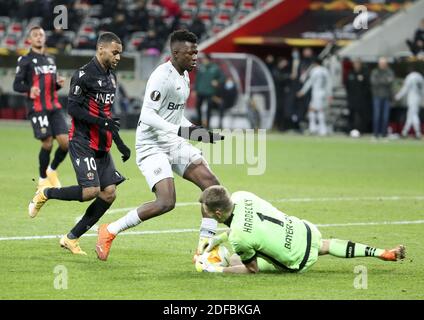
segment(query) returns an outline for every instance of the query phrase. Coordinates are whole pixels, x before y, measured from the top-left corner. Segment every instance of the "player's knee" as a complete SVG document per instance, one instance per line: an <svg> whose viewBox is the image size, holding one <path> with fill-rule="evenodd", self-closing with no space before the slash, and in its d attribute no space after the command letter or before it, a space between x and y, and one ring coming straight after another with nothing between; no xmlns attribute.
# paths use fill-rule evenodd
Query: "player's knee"
<svg viewBox="0 0 424 320"><path fill-rule="evenodd" d="M52 150L53 145L53 141L51 137L48 138L42 141L42 148L46 150Z"/></svg>
<svg viewBox="0 0 424 320"><path fill-rule="evenodd" d="M100 187L91 187L87 188L83 188L83 201L86 201L91 200L97 197L100 193Z"/></svg>
<svg viewBox="0 0 424 320"><path fill-rule="evenodd" d="M116 189L115 188L108 190L103 190L105 191L101 192L99 196L105 201L108 203L113 203L116 198Z"/></svg>
<svg viewBox="0 0 424 320"><path fill-rule="evenodd" d="M161 212L164 213L168 212L174 209L175 207L175 199L174 199L170 198L172 199L162 199L159 201L158 202L159 207Z"/></svg>

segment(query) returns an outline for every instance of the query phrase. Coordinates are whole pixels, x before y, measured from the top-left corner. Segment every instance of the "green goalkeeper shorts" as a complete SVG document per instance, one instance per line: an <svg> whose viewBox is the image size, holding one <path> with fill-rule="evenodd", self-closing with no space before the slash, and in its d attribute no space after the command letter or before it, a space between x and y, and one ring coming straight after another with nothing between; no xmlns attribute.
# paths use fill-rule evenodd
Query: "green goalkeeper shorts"
<svg viewBox="0 0 424 320"><path fill-rule="evenodd" d="M310 226L311 234L311 246L310 250L309 257L305 265L298 273L302 273L308 270L318 259L319 251L321 246L322 236L320 232L315 225L310 222L306 220L301 220ZM261 272L265 271L266 272L277 271L281 272L282 270L270 262L260 257L257 258L258 267Z"/></svg>

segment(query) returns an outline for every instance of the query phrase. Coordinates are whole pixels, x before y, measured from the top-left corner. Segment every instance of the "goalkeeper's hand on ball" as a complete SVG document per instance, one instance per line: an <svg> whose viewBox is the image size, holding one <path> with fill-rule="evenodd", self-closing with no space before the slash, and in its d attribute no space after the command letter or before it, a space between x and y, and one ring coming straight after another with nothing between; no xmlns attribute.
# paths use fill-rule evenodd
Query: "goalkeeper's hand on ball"
<svg viewBox="0 0 424 320"><path fill-rule="evenodd" d="M204 247L202 249L201 253L205 252L209 252L215 247L228 240L228 234L227 232L223 232L222 234L216 235L211 238L209 238L207 242L204 243Z"/></svg>

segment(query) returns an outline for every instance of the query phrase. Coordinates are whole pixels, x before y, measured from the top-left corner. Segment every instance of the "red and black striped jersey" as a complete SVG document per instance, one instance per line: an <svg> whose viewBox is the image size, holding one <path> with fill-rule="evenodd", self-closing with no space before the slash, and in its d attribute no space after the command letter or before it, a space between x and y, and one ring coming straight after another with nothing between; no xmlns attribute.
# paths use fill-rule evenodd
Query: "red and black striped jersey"
<svg viewBox="0 0 424 320"><path fill-rule="evenodd" d="M95 56L89 63L75 72L71 80L70 91L68 97L68 104L76 102L92 116L102 118L112 118L112 106L115 98L116 84L116 75L110 70L105 71ZM69 140L75 140L97 151L109 151L112 143L112 133L105 129L101 128L97 125L72 117L72 125L69 134Z"/></svg>
<svg viewBox="0 0 424 320"><path fill-rule="evenodd" d="M16 69L16 73L13 87L15 91L28 94L29 106L33 111L38 112L49 111L62 108L61 104L59 103L57 91L61 88L57 81L57 70L54 58L48 55L35 53L35 52L31 50L27 55L18 57L18 65ZM30 99L30 91L33 86L40 88L40 95L34 99Z"/></svg>

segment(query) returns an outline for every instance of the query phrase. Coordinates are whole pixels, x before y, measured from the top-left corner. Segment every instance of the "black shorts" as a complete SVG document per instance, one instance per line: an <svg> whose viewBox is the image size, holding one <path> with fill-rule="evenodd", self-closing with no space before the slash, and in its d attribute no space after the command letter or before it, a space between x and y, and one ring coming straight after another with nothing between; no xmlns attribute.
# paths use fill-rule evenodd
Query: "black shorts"
<svg viewBox="0 0 424 320"><path fill-rule="evenodd" d="M49 137L55 137L62 134L68 134L68 128L63 110L61 109L58 110L38 112L31 111L28 116L33 128L34 136L36 139L43 140Z"/></svg>
<svg viewBox="0 0 424 320"><path fill-rule="evenodd" d="M86 147L77 142L71 141L69 143L69 153L76 175L78 183L81 187L100 187L103 191L107 186L114 185L118 185L124 181L125 179L116 169L112 158L109 152L98 152L87 146Z"/></svg>

